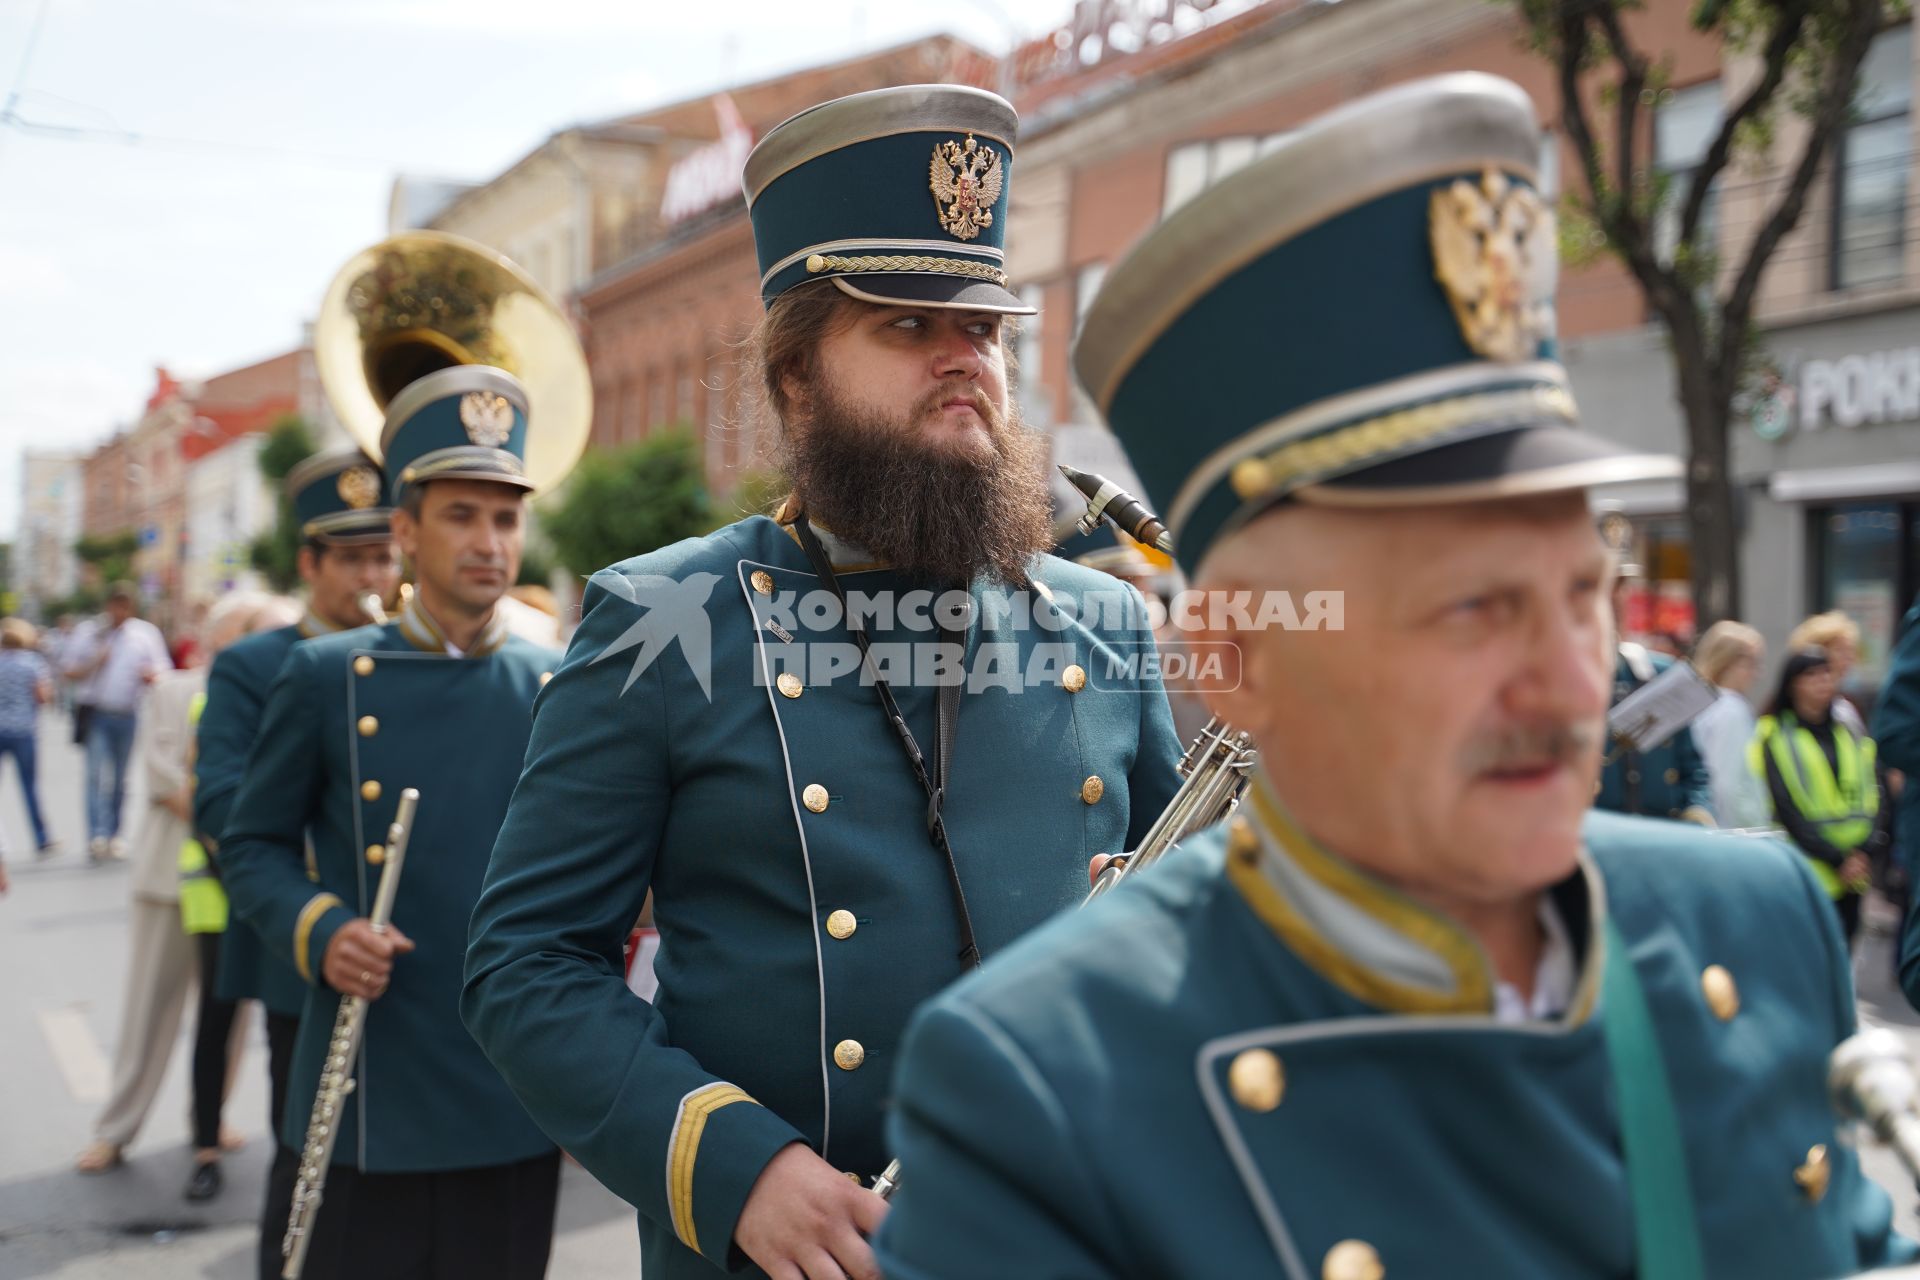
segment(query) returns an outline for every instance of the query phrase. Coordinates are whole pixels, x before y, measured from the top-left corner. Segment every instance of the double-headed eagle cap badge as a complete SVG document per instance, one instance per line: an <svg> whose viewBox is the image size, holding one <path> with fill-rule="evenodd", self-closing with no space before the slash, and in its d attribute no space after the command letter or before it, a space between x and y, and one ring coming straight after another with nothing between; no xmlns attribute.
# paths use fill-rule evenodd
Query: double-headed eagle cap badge
<svg viewBox="0 0 1920 1280"><path fill-rule="evenodd" d="M345 469L339 474L336 485L338 496L351 510L362 510L374 506L379 500L381 489L380 477L374 469L365 465L354 465Z"/></svg>
<svg viewBox="0 0 1920 1280"><path fill-rule="evenodd" d="M1557 265L1554 216L1534 191L1489 168L1477 183L1462 178L1431 193L1430 234L1436 276L1445 290L1468 345L1478 354L1497 361L1514 362L1533 359L1554 330L1553 298Z"/></svg>
<svg viewBox="0 0 1920 1280"><path fill-rule="evenodd" d="M972 240L993 223L992 209L1001 194L1004 176L999 153L990 146L981 146L970 133L964 140L948 140L935 146L930 164L930 187L943 229L960 240Z"/></svg>
<svg viewBox="0 0 1920 1280"><path fill-rule="evenodd" d="M510 437L514 421L513 405L506 397L493 391L475 390L467 393L462 397L459 408L459 417L471 442L478 446L496 448L502 446Z"/></svg>

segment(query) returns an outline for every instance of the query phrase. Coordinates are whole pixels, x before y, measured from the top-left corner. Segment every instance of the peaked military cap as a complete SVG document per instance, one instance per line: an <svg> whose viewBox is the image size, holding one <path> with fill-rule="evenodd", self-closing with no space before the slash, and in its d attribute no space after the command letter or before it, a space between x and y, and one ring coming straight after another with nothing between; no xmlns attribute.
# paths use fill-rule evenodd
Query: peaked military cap
<svg viewBox="0 0 1920 1280"><path fill-rule="evenodd" d="M491 366L468 364L438 370L409 383L389 404L380 442L391 482L393 506L401 505L410 486L440 479L482 480L533 489L525 468L528 422L527 393L518 378Z"/></svg>
<svg viewBox="0 0 1920 1280"><path fill-rule="evenodd" d="M1151 233L1106 279L1074 351L1076 373L1128 451L1190 572L1219 538L1279 501L1385 506L1471 501L1677 475L1677 459L1635 454L1582 431L1555 341L1556 240L1549 200L1536 189L1541 136L1530 100L1515 84L1482 73L1460 73L1414 82L1362 99L1304 126L1269 154L1197 196Z"/></svg>
<svg viewBox="0 0 1920 1280"><path fill-rule="evenodd" d="M312 455L289 470L283 488L298 520L301 536L336 545L384 541L391 537L390 524L391 508L384 503L385 485L380 466L359 449L345 449Z"/></svg>
<svg viewBox="0 0 1920 1280"><path fill-rule="evenodd" d="M827 278L852 297L884 305L917 305L1020 314L1034 311L1008 290L1004 248L1017 115L1009 102L985 90L956 85L917 85L864 92L810 108L777 125L752 149L742 174L759 260L763 303L808 280Z"/></svg>

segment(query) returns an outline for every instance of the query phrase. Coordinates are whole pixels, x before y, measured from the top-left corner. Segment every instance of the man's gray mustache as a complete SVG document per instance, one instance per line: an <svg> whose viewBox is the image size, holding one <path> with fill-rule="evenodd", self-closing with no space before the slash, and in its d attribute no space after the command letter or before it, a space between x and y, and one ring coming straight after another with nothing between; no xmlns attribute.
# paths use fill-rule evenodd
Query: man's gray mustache
<svg viewBox="0 0 1920 1280"><path fill-rule="evenodd" d="M1551 765L1571 766L1584 763L1601 742L1604 720L1520 727L1485 736L1469 744L1463 755L1466 772L1477 773L1535 768Z"/></svg>

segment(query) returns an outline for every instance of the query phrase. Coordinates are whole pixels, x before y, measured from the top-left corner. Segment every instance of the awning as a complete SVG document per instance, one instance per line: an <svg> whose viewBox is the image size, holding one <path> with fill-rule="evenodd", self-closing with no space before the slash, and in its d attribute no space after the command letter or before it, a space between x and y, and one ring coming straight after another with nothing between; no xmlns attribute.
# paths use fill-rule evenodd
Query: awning
<svg viewBox="0 0 1920 1280"><path fill-rule="evenodd" d="M1899 460L1854 466L1777 472L1769 480L1769 494L1774 500L1804 502L1903 495L1920 492L1920 460Z"/></svg>

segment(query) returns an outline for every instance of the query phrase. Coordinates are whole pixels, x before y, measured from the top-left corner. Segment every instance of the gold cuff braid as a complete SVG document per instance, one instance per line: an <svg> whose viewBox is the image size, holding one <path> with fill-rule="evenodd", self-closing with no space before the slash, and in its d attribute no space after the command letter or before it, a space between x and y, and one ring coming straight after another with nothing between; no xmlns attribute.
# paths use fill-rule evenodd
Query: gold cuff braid
<svg viewBox="0 0 1920 1280"><path fill-rule="evenodd" d="M855 272L905 272L943 274L989 281L1005 287L1008 278L1005 272L989 264L970 260L918 255L886 255L847 257L813 254L806 259L805 268L811 275L826 271Z"/></svg>
<svg viewBox="0 0 1920 1280"><path fill-rule="evenodd" d="M315 981L310 968L307 952L312 930L319 917L332 906L344 906L342 900L332 893L324 892L315 895L304 907L298 916L293 937L293 956L296 967L302 978L310 984Z"/></svg>

